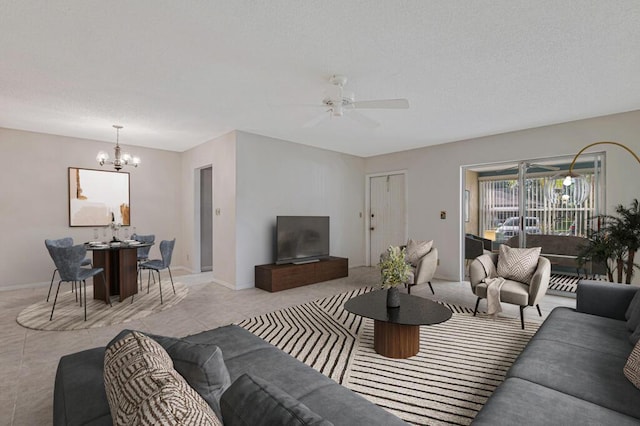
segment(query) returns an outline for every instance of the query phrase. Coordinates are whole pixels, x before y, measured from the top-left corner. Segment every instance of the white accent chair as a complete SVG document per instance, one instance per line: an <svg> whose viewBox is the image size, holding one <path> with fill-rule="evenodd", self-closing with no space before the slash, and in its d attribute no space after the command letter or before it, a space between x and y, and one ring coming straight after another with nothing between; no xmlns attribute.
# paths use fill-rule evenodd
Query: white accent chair
<svg viewBox="0 0 640 426"><path fill-rule="evenodd" d="M432 294L435 294L431 281L433 278L437 267L438 255L438 251L434 246L426 255L425 255L419 259L415 267L412 266L412 269L409 280L405 285L408 291L408 294L410 294L412 286L423 284L428 284Z"/></svg>
<svg viewBox="0 0 640 426"><path fill-rule="evenodd" d="M428 284L432 294L435 294L431 281L433 278L437 267L438 257L438 250L433 246L430 251L418 260L415 267L411 264L411 271L409 274L409 280L404 284L409 295L411 291L411 287L421 284ZM387 252L380 254L380 259L381 261L387 256ZM406 246L401 246L401 248L406 248Z"/></svg>
<svg viewBox="0 0 640 426"><path fill-rule="evenodd" d="M548 259L539 256L537 268L530 282L524 283L506 279L500 291L500 301L506 303L519 305L520 309L520 316L522 329L525 328L523 315L524 309L530 306L536 306L540 316L542 316L539 305L540 301L547 291L550 279L551 265ZM498 257L498 253L491 253L485 254L473 260L469 268L469 272L471 287L472 291L477 297L474 313L475 317L481 299L486 299L487 295L487 285L484 281L489 276L480 258L484 258L488 257L497 267Z"/></svg>

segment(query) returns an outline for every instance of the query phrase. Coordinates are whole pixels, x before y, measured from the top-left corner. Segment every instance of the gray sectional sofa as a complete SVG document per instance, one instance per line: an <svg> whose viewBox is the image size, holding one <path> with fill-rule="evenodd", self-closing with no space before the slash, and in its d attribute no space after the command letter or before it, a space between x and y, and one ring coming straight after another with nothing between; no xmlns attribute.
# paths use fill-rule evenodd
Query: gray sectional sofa
<svg viewBox="0 0 640 426"><path fill-rule="evenodd" d="M296 399L325 420L335 425L406 425L403 421L309 367L263 340L238 326L230 325L189 336L181 340L195 344L202 343L217 345L222 351L225 364L232 383L246 373L264 380ZM54 425L112 425L112 420L105 390L103 371L105 348L100 347L62 357L59 363L55 381L54 396ZM232 399L226 400L223 393L223 402L233 403ZM248 401L239 401L246 405Z"/></svg>
<svg viewBox="0 0 640 426"><path fill-rule="evenodd" d="M475 418L473 425L640 425L640 391L623 375L623 368L633 348L625 316L626 311L638 288L627 285L583 280L578 284L576 309L560 307L554 309L509 370L506 380L500 385Z"/></svg>

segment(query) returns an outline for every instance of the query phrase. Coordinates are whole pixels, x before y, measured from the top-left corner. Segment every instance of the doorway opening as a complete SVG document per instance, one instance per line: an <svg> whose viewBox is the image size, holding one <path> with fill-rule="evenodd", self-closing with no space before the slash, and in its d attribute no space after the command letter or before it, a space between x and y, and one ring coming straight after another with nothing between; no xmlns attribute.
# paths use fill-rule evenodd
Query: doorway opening
<svg viewBox="0 0 640 426"><path fill-rule="evenodd" d="M200 271L205 272L212 271L213 267L213 186L212 167L208 166L199 170L199 229L200 251Z"/></svg>

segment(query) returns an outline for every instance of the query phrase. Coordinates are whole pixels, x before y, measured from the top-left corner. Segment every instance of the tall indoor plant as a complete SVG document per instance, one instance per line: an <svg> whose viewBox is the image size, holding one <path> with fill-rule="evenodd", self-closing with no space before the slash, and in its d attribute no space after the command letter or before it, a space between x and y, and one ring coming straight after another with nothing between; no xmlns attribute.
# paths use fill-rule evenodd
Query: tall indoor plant
<svg viewBox="0 0 640 426"><path fill-rule="evenodd" d="M388 289L387 296L387 307L399 307L399 293L398 286L407 282L411 269L410 265L406 262L406 248L402 248L395 246L390 246L385 254L381 258L380 265L382 277L381 288Z"/></svg>
<svg viewBox="0 0 640 426"><path fill-rule="evenodd" d="M582 249L578 259L580 264L584 264L587 260L606 264L609 281L614 281L614 272L618 283L624 282L630 285L635 269L640 267L635 261L635 256L640 247L640 205L637 199L634 199L629 208L621 204L616 207L616 215L602 215L597 217L599 226L589 234L589 244Z"/></svg>

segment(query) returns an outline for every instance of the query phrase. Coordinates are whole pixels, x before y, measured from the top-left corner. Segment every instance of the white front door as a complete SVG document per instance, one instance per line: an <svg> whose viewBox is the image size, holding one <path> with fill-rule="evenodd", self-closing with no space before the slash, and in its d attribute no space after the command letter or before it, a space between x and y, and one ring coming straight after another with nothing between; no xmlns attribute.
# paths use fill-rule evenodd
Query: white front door
<svg viewBox="0 0 640 426"><path fill-rule="evenodd" d="M397 246L406 244L407 238L406 191L405 174L393 174L391 175L370 177L370 263L371 267L379 263L379 256L391 245Z"/></svg>

